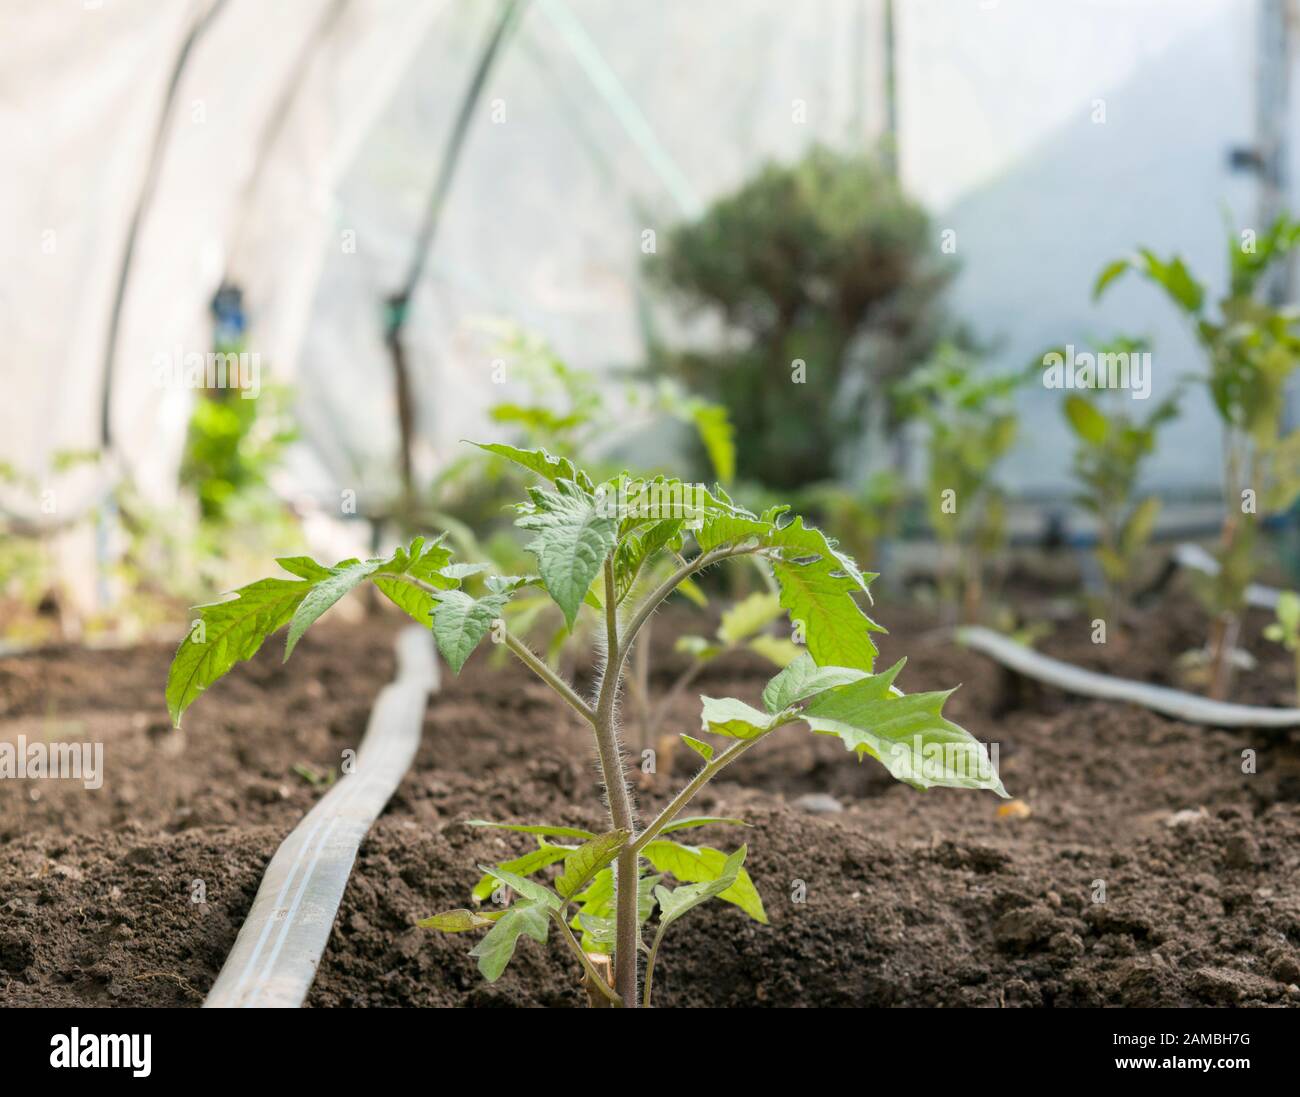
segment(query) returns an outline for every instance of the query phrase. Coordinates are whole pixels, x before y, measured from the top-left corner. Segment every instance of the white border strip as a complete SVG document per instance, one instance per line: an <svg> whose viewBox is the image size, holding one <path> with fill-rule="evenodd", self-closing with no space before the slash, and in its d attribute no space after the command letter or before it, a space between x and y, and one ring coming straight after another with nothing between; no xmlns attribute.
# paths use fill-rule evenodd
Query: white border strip
<svg viewBox="0 0 1300 1097"><path fill-rule="evenodd" d="M280 845L268 866L252 906L226 962L205 1001L204 1007L299 1007L307 995L326 944L360 844L411 765L418 747L428 695L439 688L439 675L429 630L411 625L397 639L398 672L394 680L378 695L356 759L355 771L339 780Z"/></svg>
<svg viewBox="0 0 1300 1097"><path fill-rule="evenodd" d="M1083 696L1134 703L1190 723L1215 727L1300 728L1300 709L1277 709L1214 701L1189 693L1142 682L1114 677L1083 669L1036 652L985 626L958 627L956 637L959 643L985 654L1014 671Z"/></svg>

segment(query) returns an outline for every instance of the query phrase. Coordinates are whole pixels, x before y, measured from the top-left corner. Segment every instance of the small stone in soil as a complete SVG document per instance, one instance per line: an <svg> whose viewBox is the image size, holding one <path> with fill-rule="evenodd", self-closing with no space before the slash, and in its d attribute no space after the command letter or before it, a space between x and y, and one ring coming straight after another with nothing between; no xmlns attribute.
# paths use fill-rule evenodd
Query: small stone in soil
<svg viewBox="0 0 1300 1097"><path fill-rule="evenodd" d="M844 809L842 804L834 797L824 793L809 793L801 796L793 801L793 806L811 814L830 814L841 813Z"/></svg>

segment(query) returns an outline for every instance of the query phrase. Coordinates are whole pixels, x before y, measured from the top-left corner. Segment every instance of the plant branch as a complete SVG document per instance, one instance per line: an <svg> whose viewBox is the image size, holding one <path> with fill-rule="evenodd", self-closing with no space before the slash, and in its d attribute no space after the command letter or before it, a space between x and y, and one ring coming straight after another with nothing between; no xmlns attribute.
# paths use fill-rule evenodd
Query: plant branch
<svg viewBox="0 0 1300 1097"><path fill-rule="evenodd" d="M507 630L505 634L505 642L508 648L527 666L588 722L594 727L596 722L596 714L592 709L572 688L562 677L556 673L525 644Z"/></svg>
<svg viewBox="0 0 1300 1097"><path fill-rule="evenodd" d="M662 831L715 775L754 745L785 724L779 724L751 739L740 740L707 762L703 767L630 845L630 849L637 854Z"/></svg>
<svg viewBox="0 0 1300 1097"><path fill-rule="evenodd" d="M645 980L642 1004L643 1008L650 1008L653 978L659 948L664 936L666 927L660 924L649 952L647 960Z"/></svg>
<svg viewBox="0 0 1300 1097"><path fill-rule="evenodd" d="M553 912L554 919L561 928L564 938L583 966L589 982L607 998L616 1007L624 1004L620 995L608 985L603 976L598 972L574 935L563 915L557 912Z"/></svg>

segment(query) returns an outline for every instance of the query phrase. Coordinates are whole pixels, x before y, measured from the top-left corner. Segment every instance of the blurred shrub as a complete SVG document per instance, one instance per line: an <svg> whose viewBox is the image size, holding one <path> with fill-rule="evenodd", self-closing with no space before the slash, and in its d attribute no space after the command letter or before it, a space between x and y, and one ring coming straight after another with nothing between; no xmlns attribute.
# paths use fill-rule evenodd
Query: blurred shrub
<svg viewBox="0 0 1300 1097"><path fill-rule="evenodd" d="M819 145L793 166L769 165L734 193L720 199L697 220L671 230L661 254L647 260L648 277L688 313L705 313L720 319L726 330L720 350L654 350L657 363L698 392L727 406L737 432L737 476L783 489L831 479L849 441L859 439L869 401L887 399L884 388L928 355L938 334L938 295L952 276L954 265L942 261L926 216L874 157L839 153ZM805 363L806 381L794 384L799 361ZM895 418L890 408L880 408L887 423Z"/></svg>

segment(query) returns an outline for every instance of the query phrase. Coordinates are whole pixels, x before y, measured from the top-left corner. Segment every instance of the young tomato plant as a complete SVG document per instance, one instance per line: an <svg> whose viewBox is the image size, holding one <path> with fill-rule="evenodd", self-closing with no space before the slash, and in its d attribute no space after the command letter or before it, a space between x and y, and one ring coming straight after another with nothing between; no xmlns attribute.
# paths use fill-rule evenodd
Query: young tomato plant
<svg viewBox="0 0 1300 1097"><path fill-rule="evenodd" d="M1300 706L1300 594L1286 590L1280 594L1275 611L1276 620L1265 627L1264 637L1281 645L1291 653L1295 662L1296 696L1298 706Z"/></svg>
<svg viewBox="0 0 1300 1097"><path fill-rule="evenodd" d="M251 657L270 633L287 624L286 658L310 624L360 583L370 582L415 620L429 624L443 658L457 673L486 635L503 644L591 727L605 790L609 828L600 833L539 823L475 822L535 835L538 849L503 864L485 866L473 894L480 902L494 893L514 900L498 911L455 910L428 918L422 924L446 932L488 930L472 951L488 981L500 977L523 935L539 941L558 931L585 973L590 994L624 1007L647 1004L666 931L694 907L713 898L734 904L759 923L767 920L760 895L744 866L746 846L728 853L678 841L680 831L726 820L683 817L683 811L715 775L779 729L801 722L816 733L839 737L855 755L876 758L896 777L921 789L939 786L1004 790L984 745L941 714L950 691L904 694L895 683L904 661L876 673L875 625L857 603L871 580L819 530L777 506L757 515L734 504L721 488L621 475L599 484L566 459L498 444L482 445L547 480L517 506L517 524L530 533L539 575L483 577L483 593L472 595L461 586L478 568L454 563L442 542L418 539L386 559L349 560L328 568L302 556L279 561L295 578L270 578L242 588L232 600L201 607L201 624L182 642L171 668L166 695L173 719L237 661ZM702 698L702 732L681 739L701 758L701 767L654 818L643 823L634 811L618 723L620 687L629 653L655 610L689 578L718 563L747 556L761 558L775 578L780 606L797 625L807 647L765 686L761 709L735 698ZM537 586L547 591L571 628L585 611L600 620L604 662L593 696L584 697L503 625L503 610L516 591ZM639 968L642 928L658 910L641 991ZM644 592L638 576L667 559L667 574ZM613 986L603 978L591 955L612 955Z"/></svg>
<svg viewBox="0 0 1300 1097"><path fill-rule="evenodd" d="M1220 565L1216 576L1199 584L1200 596L1215 619L1211 639L1211 697L1222 698L1228 694L1232 664L1231 654L1239 632L1246 591L1255 574L1254 543L1257 530L1256 515L1285 511L1300 493L1300 428L1282 436L1280 429L1288 381L1300 362L1300 332L1294 307L1269 304L1259 286L1269 269L1300 243L1300 223L1283 216L1257 238L1253 231L1229 238L1229 292L1219 300L1217 317L1206 308L1206 290L1177 255L1164 261L1147 249L1109 263L1098 276L1092 296L1099 298L1114 281L1132 269L1160 288L1191 324L1208 368L1202 379L1222 422L1225 512L1215 557Z"/></svg>
<svg viewBox="0 0 1300 1097"><path fill-rule="evenodd" d="M1123 608L1133 588L1142 554L1149 544L1159 510L1158 498L1134 499L1143 463L1154 451L1158 428L1177 415L1177 395L1159 404L1142 420L1127 412L1128 393L1102 390L1090 396L1070 394L1064 404L1065 416L1077 440L1073 456L1073 470L1081 486L1077 502L1095 518L1098 526L1097 560L1104 580L1104 613L1117 635L1122 635ZM1135 340L1120 339L1100 348L1099 355L1141 353L1145 348Z"/></svg>
<svg viewBox="0 0 1300 1097"><path fill-rule="evenodd" d="M904 409L922 419L928 427L926 500L932 527L943 549L941 588L946 615L955 619L960 587L963 619L972 622L979 618L983 594L983 561L1000 548L1005 540L1005 500L992 474L996 465L1008 452L1016 439L1018 420L1012 401L1015 390L1027 380L1026 372L993 374L980 370L973 354L946 343L926 366L912 374L898 389Z"/></svg>
<svg viewBox="0 0 1300 1097"><path fill-rule="evenodd" d="M692 395L667 378L652 383L631 379L609 392L592 371L569 366L543 341L512 326L504 328L500 351L511 363L511 396L488 407L489 419L515 434L520 449L548 451L602 476L618 472L609 455L609 423L618 420L630 434L687 427L718 481L729 484L736 468L734 433L726 408ZM522 592L508 603L505 614L513 632L541 645L552 668L575 662L589 650L596 631L592 620L579 619L576 631L568 627L543 590ZM445 516L430 515L429 526L448 529L452 543L473 552L473 559L487 559L497 573L506 574L523 569L518 541L505 535L491 538L480 547L462 532L446 526ZM494 490L482 493L476 515L484 522L492 521L522 486L521 469L509 467L484 473L476 463L480 481ZM703 605L706 597L689 584L682 590ZM654 580L652 573L641 573L641 582Z"/></svg>

